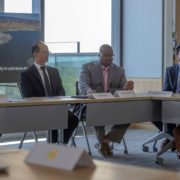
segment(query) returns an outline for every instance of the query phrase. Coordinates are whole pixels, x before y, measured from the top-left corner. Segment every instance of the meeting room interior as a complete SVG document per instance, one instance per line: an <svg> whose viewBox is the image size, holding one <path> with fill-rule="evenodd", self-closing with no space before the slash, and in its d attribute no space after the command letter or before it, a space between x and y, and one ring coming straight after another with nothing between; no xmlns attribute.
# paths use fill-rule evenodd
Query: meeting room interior
<svg viewBox="0 0 180 180"><path fill-rule="evenodd" d="M104 179L143 180L180 179L180 91L180 10L180 0L0 0L0 178L9 180L32 179L56 179L99 180Z"/></svg>

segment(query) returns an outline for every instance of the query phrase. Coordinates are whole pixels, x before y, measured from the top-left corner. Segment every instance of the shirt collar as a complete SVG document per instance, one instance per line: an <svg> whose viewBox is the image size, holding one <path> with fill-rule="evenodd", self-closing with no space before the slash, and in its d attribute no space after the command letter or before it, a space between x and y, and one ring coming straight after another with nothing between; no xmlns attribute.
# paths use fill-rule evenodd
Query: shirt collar
<svg viewBox="0 0 180 180"><path fill-rule="evenodd" d="M102 67L101 65L102 69L105 69L107 70L111 67L109 66L105 67L105 66L102 65Z"/></svg>
<svg viewBox="0 0 180 180"><path fill-rule="evenodd" d="M43 70L41 68L42 65L40 65L35 62L34 63L35 67L39 70Z"/></svg>

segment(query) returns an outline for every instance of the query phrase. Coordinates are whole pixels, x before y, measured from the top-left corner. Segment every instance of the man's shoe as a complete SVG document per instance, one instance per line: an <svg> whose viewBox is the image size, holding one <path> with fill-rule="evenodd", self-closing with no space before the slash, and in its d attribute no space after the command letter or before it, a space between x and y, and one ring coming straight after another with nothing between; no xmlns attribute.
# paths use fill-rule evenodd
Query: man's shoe
<svg viewBox="0 0 180 180"><path fill-rule="evenodd" d="M160 147L161 151L170 141L169 139L164 139L166 140L163 140L161 144L161 149Z"/></svg>
<svg viewBox="0 0 180 180"><path fill-rule="evenodd" d="M175 141L173 141L173 143L171 147L171 151L174 152L176 149Z"/></svg>
<svg viewBox="0 0 180 180"><path fill-rule="evenodd" d="M97 144L96 143L95 148L97 148L99 152L102 156L106 158L111 157L113 156L113 152L112 149L109 144L110 141L105 137L102 143L101 144Z"/></svg>
<svg viewBox="0 0 180 180"><path fill-rule="evenodd" d="M113 156L113 152L109 145L110 144L108 144L104 142L100 145L99 152L105 157L112 157Z"/></svg>
<svg viewBox="0 0 180 180"><path fill-rule="evenodd" d="M162 143L161 146L161 150L171 141L169 139L165 139ZM176 150L175 143L174 141L173 143L170 149L172 150L170 151L175 151Z"/></svg>

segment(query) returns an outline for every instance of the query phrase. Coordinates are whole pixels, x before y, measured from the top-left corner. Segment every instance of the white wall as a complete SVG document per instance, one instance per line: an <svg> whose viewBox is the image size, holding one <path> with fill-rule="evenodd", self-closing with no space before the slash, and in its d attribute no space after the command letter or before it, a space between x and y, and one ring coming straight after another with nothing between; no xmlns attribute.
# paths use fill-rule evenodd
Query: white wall
<svg viewBox="0 0 180 180"><path fill-rule="evenodd" d="M127 77L135 77L140 78L144 77L151 78L160 78L162 74L162 63L163 51L162 42L163 38L162 35L163 29L163 20L162 13L163 5L162 0L123 0L123 12L124 10L123 17L123 65L125 69Z"/></svg>

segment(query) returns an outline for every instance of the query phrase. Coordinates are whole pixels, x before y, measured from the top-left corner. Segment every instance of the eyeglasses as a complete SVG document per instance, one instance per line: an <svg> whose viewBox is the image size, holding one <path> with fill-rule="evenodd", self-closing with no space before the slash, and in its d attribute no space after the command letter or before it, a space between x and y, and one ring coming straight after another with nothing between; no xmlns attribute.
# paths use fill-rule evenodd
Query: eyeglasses
<svg viewBox="0 0 180 180"><path fill-rule="evenodd" d="M46 55L50 54L50 51L39 51L39 53Z"/></svg>
<svg viewBox="0 0 180 180"><path fill-rule="evenodd" d="M113 58L114 56L114 54L99 54L103 57L108 58Z"/></svg>

